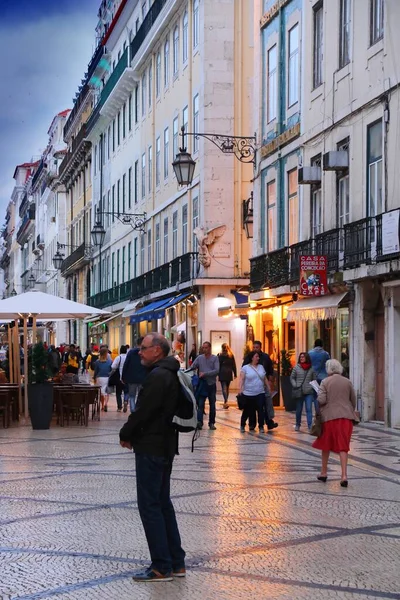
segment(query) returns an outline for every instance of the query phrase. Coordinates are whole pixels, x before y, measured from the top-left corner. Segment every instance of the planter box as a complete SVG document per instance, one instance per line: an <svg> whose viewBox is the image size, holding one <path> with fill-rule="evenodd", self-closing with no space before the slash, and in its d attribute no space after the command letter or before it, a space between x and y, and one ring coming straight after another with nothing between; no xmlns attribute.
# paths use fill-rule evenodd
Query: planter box
<svg viewBox="0 0 400 600"><path fill-rule="evenodd" d="M296 399L292 397L292 386L290 380L290 376L280 376L280 387L282 394L285 410L291 412L296 410Z"/></svg>
<svg viewBox="0 0 400 600"><path fill-rule="evenodd" d="M31 420L33 430L42 430L49 429L53 414L53 383L42 383L40 384L28 384L28 403L29 413Z"/></svg>

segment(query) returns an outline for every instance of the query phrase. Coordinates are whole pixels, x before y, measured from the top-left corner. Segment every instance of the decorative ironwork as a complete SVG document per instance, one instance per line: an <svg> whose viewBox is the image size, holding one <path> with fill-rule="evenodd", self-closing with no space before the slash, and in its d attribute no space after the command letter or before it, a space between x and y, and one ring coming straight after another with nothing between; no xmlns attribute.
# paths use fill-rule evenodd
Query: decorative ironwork
<svg viewBox="0 0 400 600"><path fill-rule="evenodd" d="M250 260L251 265L250 278L250 288L254 291L264 288L273 288L289 284L289 248L283 248L255 258Z"/></svg>
<svg viewBox="0 0 400 600"><path fill-rule="evenodd" d="M90 260L90 249L85 246L85 244L82 244L74 250L68 257L63 260L61 267L61 272L64 273L68 270L74 265L80 261L79 267L83 265L81 261L85 261L87 264ZM60 246L65 246L64 244Z"/></svg>
<svg viewBox="0 0 400 600"><path fill-rule="evenodd" d="M334 229L318 234L315 238L315 251L317 255L323 255L328 257L328 272L335 272L339 270L339 256L340 234L340 229Z"/></svg>
<svg viewBox="0 0 400 600"><path fill-rule="evenodd" d="M246 163L253 163L255 166L256 148L256 136L235 136L219 134L192 132L186 132L183 125L181 128L182 146L183 150L185 147L185 136L192 136L197 139L204 138L211 142L225 154L234 154L239 161Z"/></svg>
<svg viewBox="0 0 400 600"><path fill-rule="evenodd" d="M374 218L368 217L358 221L344 225L344 268L353 268L363 264L371 264L371 235Z"/></svg>
<svg viewBox="0 0 400 600"><path fill-rule="evenodd" d="M300 256L307 255L311 255L313 252L313 240L311 239L290 246L290 272L289 276L290 282L293 285L299 286L300 278Z"/></svg>

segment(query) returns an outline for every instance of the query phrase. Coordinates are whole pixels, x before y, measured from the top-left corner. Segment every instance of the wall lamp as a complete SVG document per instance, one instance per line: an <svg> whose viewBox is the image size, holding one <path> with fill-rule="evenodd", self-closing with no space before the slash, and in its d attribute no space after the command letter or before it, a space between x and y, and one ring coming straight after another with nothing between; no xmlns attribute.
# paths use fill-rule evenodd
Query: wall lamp
<svg viewBox="0 0 400 600"><path fill-rule="evenodd" d="M62 268L62 264L65 258L65 254L61 253L60 250L63 249L68 248L72 250L72 251L76 250L79 246L74 246L57 242L57 250L55 254L52 259L54 267L56 270L60 270ZM86 246L84 250L88 249Z"/></svg>
<svg viewBox="0 0 400 600"><path fill-rule="evenodd" d="M242 216L243 228L245 231L247 239L253 238L253 227L254 223L253 218L253 193L251 191L250 196L247 200L243 200L242 205Z"/></svg>
<svg viewBox="0 0 400 600"><path fill-rule="evenodd" d="M94 246L102 246L104 242L106 234L106 231L102 223L102 217L106 215L110 215L114 218L118 219L121 223L131 225L132 229L144 233L144 229L147 213L138 213L134 214L122 212L114 212L102 211L97 207L96 214L96 222L91 232L92 242Z"/></svg>

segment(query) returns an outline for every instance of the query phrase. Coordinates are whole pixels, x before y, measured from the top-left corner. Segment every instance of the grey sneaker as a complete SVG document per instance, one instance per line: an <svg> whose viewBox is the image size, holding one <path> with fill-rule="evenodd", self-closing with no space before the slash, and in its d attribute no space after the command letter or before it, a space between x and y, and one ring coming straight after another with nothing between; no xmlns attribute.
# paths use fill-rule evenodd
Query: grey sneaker
<svg viewBox="0 0 400 600"><path fill-rule="evenodd" d="M240 432L245 432L245 427L244 426L240 426Z"/></svg>
<svg viewBox="0 0 400 600"><path fill-rule="evenodd" d="M259 433L265 433L265 431L264 427L260 428L259 429Z"/></svg>
<svg viewBox="0 0 400 600"><path fill-rule="evenodd" d="M299 430L300 432L300 426L296 425L294 429L294 430L298 432Z"/></svg>

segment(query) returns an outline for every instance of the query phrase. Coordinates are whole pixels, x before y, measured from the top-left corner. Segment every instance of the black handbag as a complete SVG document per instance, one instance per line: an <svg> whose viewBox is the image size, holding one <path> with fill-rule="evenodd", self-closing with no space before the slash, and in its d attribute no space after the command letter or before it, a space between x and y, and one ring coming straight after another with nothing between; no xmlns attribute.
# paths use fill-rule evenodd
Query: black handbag
<svg viewBox="0 0 400 600"><path fill-rule="evenodd" d="M108 379L108 386L110 387L114 387L119 385L121 381L120 378L120 373L119 368L121 360L120 358L120 360L117 369L112 373L111 374Z"/></svg>
<svg viewBox="0 0 400 600"><path fill-rule="evenodd" d="M243 394L239 394L235 397L237 398L237 403L239 410L244 410L246 403L246 399L244 395Z"/></svg>

